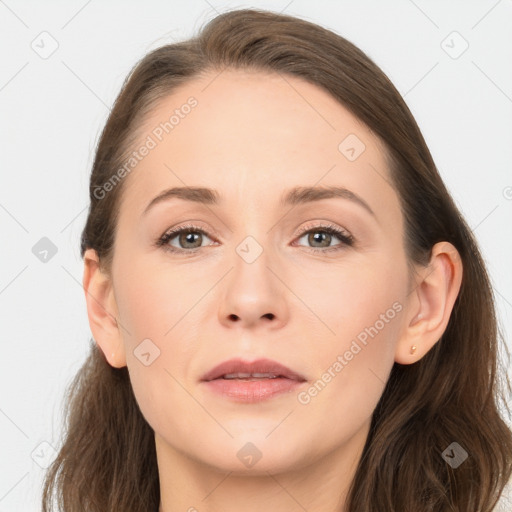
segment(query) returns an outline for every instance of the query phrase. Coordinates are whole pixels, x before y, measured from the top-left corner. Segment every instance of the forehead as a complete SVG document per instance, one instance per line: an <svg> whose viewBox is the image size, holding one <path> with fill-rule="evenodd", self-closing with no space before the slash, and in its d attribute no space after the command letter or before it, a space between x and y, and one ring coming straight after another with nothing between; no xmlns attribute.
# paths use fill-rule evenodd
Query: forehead
<svg viewBox="0 0 512 512"><path fill-rule="evenodd" d="M140 126L134 150L145 145L151 147L138 162L128 178L127 194L137 209L167 186L206 186L217 189L227 198L258 197L258 201L279 201L283 190L293 186L340 185L372 198L374 203L398 202L391 185L382 142L347 109L323 89L298 77L258 71L225 70L221 72L210 72L183 84L158 102Z"/></svg>

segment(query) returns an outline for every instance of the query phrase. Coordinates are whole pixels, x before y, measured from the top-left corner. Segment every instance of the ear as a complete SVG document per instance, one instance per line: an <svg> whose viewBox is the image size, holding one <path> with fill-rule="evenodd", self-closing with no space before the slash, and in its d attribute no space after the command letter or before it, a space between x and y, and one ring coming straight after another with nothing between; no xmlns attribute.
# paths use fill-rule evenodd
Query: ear
<svg viewBox="0 0 512 512"><path fill-rule="evenodd" d="M102 351L111 366L119 368L126 366L126 360L122 338L117 319L118 312L111 278L101 270L97 252L93 249L87 249L84 254L84 262L83 285L87 307L89 323L94 339Z"/></svg>
<svg viewBox="0 0 512 512"><path fill-rule="evenodd" d="M460 256L456 248L450 242L439 242L432 248L430 261L428 266L421 269L415 288L411 293L411 299L407 309L408 315L405 328L396 347L395 362L402 364L412 364L420 359L438 342L445 331L456 299L461 286L463 269Z"/></svg>

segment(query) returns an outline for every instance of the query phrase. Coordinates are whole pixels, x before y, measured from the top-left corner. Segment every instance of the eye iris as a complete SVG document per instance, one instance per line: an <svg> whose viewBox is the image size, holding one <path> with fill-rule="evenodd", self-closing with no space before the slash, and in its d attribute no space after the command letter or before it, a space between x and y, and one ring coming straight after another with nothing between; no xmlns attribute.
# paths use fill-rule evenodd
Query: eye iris
<svg viewBox="0 0 512 512"><path fill-rule="evenodd" d="M309 234L308 241L309 243L313 243L325 241L327 240L327 244L322 245L321 247L328 247L331 239L331 235L328 233L324 231L316 231Z"/></svg>
<svg viewBox="0 0 512 512"><path fill-rule="evenodd" d="M195 242L194 241L194 237L196 237L196 243L199 238L199 245L197 245L191 248L194 248L202 246L201 245L202 240L201 239L202 235L200 233L196 232L192 232L188 231L190 232L182 232L179 237L179 241L181 245L183 245L187 248L186 244L190 242L191 243Z"/></svg>

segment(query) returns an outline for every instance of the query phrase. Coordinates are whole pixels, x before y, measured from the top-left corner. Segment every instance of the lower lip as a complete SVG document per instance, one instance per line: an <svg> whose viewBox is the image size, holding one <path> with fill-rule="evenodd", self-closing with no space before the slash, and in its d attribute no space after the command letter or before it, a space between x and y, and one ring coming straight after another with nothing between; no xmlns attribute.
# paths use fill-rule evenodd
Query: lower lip
<svg viewBox="0 0 512 512"><path fill-rule="evenodd" d="M231 379L225 379L222 378L204 382L211 391L238 402L252 403L265 400L287 392L292 392L304 382L286 378L263 379L255 380Z"/></svg>

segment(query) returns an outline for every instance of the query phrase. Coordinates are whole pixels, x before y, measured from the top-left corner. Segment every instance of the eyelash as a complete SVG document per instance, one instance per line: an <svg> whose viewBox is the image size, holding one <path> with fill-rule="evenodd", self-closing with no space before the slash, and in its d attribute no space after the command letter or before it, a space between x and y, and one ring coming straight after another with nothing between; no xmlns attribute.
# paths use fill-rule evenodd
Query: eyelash
<svg viewBox="0 0 512 512"><path fill-rule="evenodd" d="M316 225L312 227L306 227L298 234L296 238L301 238L306 234L313 232L325 232L338 238L342 242L338 246L323 248L305 247L309 251L315 253L335 252L341 250L346 246L350 247L354 245L354 238L346 232L339 229L330 223L326 225ZM169 245L168 242L183 232L198 232L211 238L206 231L199 227L192 224L189 224L167 232L158 238L155 245L168 252L181 254L188 253L191 255L196 253L201 247L190 249L178 249Z"/></svg>

